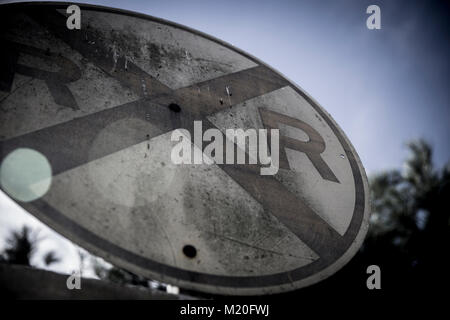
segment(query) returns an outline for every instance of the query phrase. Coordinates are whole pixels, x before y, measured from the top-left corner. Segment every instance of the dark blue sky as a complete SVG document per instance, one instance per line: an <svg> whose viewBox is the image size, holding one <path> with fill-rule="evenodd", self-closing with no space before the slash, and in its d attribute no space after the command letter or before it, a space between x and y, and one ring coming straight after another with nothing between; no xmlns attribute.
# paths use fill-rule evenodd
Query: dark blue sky
<svg viewBox="0 0 450 320"><path fill-rule="evenodd" d="M205 32L239 47L274 67L305 90L331 114L351 140L360 156L368 173L399 166L406 155L405 141L422 137L431 142L435 149L436 163L441 166L450 159L449 137L450 107L449 81L450 73L450 51L449 2L437 1L292 1L185 1L86 1L81 2L105 5L139 12L170 20ZM381 30L367 30L366 25L366 7L376 3L381 9Z"/></svg>

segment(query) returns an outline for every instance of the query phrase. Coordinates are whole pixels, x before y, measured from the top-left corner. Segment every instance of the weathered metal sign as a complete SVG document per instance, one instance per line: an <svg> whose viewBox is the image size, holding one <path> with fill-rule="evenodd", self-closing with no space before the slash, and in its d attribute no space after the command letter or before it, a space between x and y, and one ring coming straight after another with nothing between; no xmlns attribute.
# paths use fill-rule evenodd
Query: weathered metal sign
<svg viewBox="0 0 450 320"><path fill-rule="evenodd" d="M293 290L324 279L342 267L360 247L367 229L369 210L367 178L355 150L332 118L306 93L259 60L221 41L189 28L148 16L109 8L81 5L79 12L65 4L7 4L1 6L0 147L2 189L27 210L63 235L112 263L147 277L192 289L224 294L261 294Z"/></svg>

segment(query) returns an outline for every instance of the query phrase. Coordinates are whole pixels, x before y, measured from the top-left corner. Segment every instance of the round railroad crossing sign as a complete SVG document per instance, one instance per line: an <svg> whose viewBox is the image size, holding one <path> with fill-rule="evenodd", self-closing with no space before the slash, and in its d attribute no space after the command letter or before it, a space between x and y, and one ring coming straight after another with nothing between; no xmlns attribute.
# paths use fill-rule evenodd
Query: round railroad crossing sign
<svg viewBox="0 0 450 320"><path fill-rule="evenodd" d="M2 51L0 85L0 131L1 189L25 209L68 238L114 264L146 277L187 288L214 293L246 295L282 292L307 286L331 275L349 261L359 248L367 231L369 212L368 184L363 167L352 145L330 115L302 90L270 67L248 54L208 35L171 22L131 12L81 4L79 14L66 3L1 5L0 15Z"/></svg>

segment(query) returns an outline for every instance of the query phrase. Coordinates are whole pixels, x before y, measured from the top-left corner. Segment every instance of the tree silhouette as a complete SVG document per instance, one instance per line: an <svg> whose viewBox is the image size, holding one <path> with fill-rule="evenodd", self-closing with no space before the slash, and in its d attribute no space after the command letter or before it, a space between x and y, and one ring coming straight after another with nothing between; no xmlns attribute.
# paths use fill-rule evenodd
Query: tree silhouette
<svg viewBox="0 0 450 320"><path fill-rule="evenodd" d="M386 269L391 270L393 277L392 282L404 287L415 286L425 286L437 275L445 276L448 269L448 258L450 238L450 208L449 204L450 190L450 168L448 164L441 170L435 169L432 162L432 148L422 139L408 144L411 156L406 160L403 172L396 170L374 176L371 180L371 185L373 208L371 227L363 248L363 253L383 263Z"/></svg>
<svg viewBox="0 0 450 320"><path fill-rule="evenodd" d="M55 253L54 251L50 251L45 254L43 258L44 259L44 263L48 266L55 263L60 262L61 260Z"/></svg>
<svg viewBox="0 0 450 320"><path fill-rule="evenodd" d="M28 226L24 226L20 231L12 231L10 236L6 240L7 245L2 255L2 260L9 263L13 264L17 264L31 266L31 258L35 251L36 247L37 240L36 236Z"/></svg>
<svg viewBox="0 0 450 320"><path fill-rule="evenodd" d="M36 252L37 246L40 240L37 236L37 233L27 226L23 226L19 231L12 231L10 235L6 240L6 247L0 257L0 262L21 265L32 266L31 259ZM43 258L44 262L47 266L60 261L60 259L54 251L48 251Z"/></svg>

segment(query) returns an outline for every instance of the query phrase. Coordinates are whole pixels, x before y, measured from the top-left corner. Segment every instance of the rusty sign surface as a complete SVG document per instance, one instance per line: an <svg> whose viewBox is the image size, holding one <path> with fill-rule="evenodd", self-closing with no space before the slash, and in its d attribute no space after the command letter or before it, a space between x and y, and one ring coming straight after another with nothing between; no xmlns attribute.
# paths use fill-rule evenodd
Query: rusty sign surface
<svg viewBox="0 0 450 320"><path fill-rule="evenodd" d="M244 295L282 292L307 286L331 275L349 261L359 248L367 231L369 212L368 184L363 167L352 145L330 115L301 89L258 59L215 38L180 25L145 15L97 6L81 5L81 27L72 29L65 25L69 16L66 3L2 4L0 14L2 51L0 89L0 150L2 190L29 212L71 240L116 265L150 278L192 289L215 293ZM206 153L206 142L196 138L196 126L201 121L202 131L215 128L228 140L227 129L267 129L267 139L257 139L260 144L269 144L271 137L279 137L279 165L272 174L261 174L262 162L174 163L170 155L177 143L172 137L175 130L183 128L184 137L191 137L194 157Z"/></svg>

